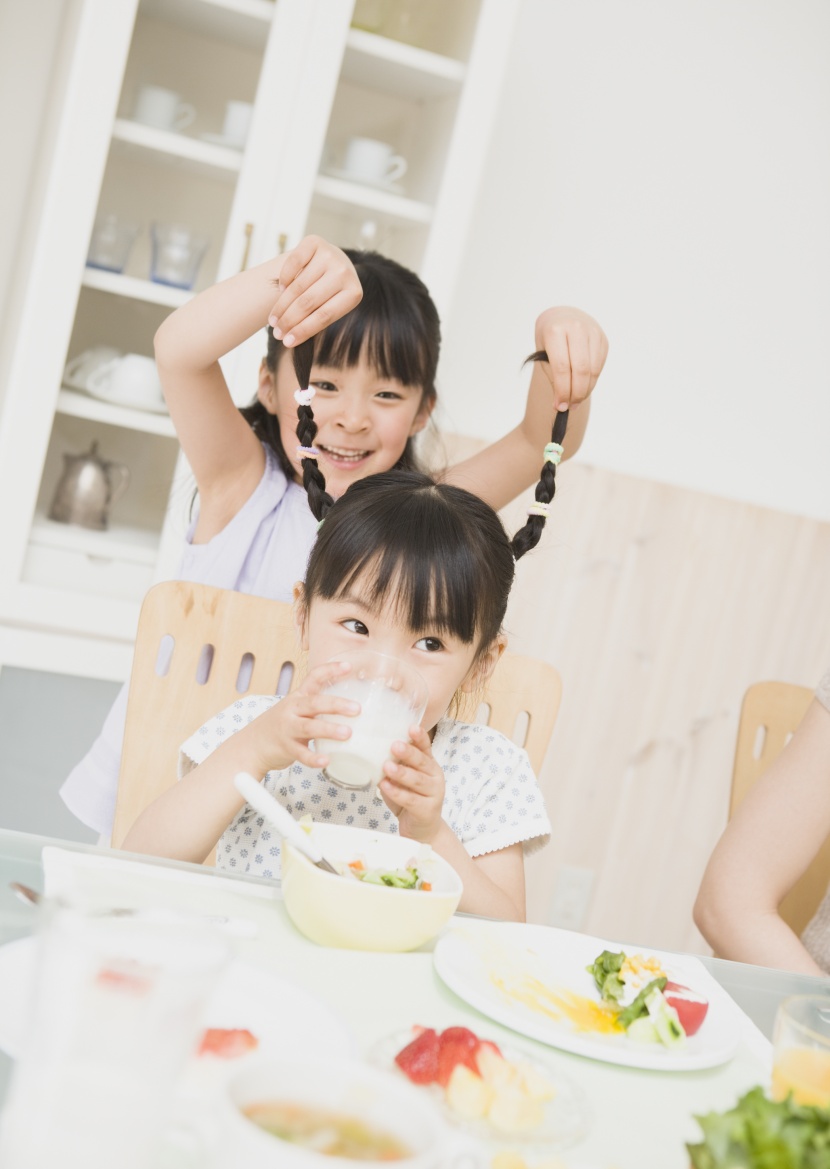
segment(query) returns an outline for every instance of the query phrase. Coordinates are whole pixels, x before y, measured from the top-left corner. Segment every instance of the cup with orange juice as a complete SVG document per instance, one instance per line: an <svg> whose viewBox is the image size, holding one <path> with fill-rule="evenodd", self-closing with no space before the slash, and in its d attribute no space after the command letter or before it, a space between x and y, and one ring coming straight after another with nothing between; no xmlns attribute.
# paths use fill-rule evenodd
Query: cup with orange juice
<svg viewBox="0 0 830 1169"><path fill-rule="evenodd" d="M789 997L779 1006L775 1022L772 1088L773 1098L783 1100L791 1092L796 1104L830 1107L830 996L805 995Z"/></svg>

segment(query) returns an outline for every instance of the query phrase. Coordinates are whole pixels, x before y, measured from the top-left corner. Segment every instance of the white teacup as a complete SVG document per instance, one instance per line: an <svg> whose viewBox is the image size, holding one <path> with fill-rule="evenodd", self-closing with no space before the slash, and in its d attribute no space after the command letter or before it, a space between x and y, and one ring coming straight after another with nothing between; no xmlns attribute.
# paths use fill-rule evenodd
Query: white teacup
<svg viewBox="0 0 830 1169"><path fill-rule="evenodd" d="M178 93L156 85L143 85L139 91L133 114L133 120L159 129L180 131L192 123L196 115L195 107L183 101Z"/></svg>
<svg viewBox="0 0 830 1169"><path fill-rule="evenodd" d="M457 1164L470 1169L483 1169L484 1161L470 1142L453 1134L427 1095L393 1074L356 1061L321 1059L315 1060L298 1057L279 1063L254 1063L231 1079L221 1105L218 1165L226 1169L326 1169L346 1162L338 1158L273 1136L244 1114L246 1109L265 1102L287 1102L319 1111L359 1119L369 1130L389 1135L399 1144L404 1155L393 1162L402 1169L450 1169ZM369 1159L354 1158L348 1162L357 1169L369 1163Z"/></svg>
<svg viewBox="0 0 830 1169"><path fill-rule="evenodd" d="M403 176L407 169L407 162L401 155L395 154L392 145L376 140L362 137L353 137L348 143L344 159L343 170L355 180L373 183L391 183Z"/></svg>
<svg viewBox="0 0 830 1169"><path fill-rule="evenodd" d="M121 351L114 347L101 345L86 350L68 362L65 368L63 378L64 384L75 389L87 390L90 376L101 367L122 356Z"/></svg>
<svg viewBox="0 0 830 1169"><path fill-rule="evenodd" d="M87 377L86 388L89 393L114 403L140 409L163 410L165 406L161 385L154 359L149 357L133 353L114 357L97 366Z"/></svg>
<svg viewBox="0 0 830 1169"><path fill-rule="evenodd" d="M245 144L253 115L253 105L246 101L232 100L227 102L222 134L225 139L232 143L241 147Z"/></svg>
<svg viewBox="0 0 830 1169"><path fill-rule="evenodd" d="M428 687L419 672L403 661L368 649L341 652L335 660L351 663L351 671L328 686L326 691L360 703L360 712L356 716L326 715L329 721L342 723L350 728L352 734L345 740L321 738L315 739L315 749L330 759L323 773L335 783L345 788L358 790L367 789L382 778L384 762L391 757L391 744L396 740L407 741L410 726L421 721L428 698Z"/></svg>

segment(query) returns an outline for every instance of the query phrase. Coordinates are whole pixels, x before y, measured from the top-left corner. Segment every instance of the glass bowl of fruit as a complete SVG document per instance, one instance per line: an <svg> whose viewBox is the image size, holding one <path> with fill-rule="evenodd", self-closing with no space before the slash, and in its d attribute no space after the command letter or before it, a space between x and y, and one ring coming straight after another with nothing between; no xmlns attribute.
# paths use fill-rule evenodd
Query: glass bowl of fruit
<svg viewBox="0 0 830 1169"><path fill-rule="evenodd" d="M386 1036L369 1051L370 1061L395 1071L430 1094L442 1109L447 1120L473 1137L486 1142L492 1149L519 1149L526 1154L551 1154L571 1147L586 1136L591 1126L591 1112L583 1090L560 1070L554 1058L531 1049L482 1037L462 1025L440 1030L420 1025Z"/></svg>

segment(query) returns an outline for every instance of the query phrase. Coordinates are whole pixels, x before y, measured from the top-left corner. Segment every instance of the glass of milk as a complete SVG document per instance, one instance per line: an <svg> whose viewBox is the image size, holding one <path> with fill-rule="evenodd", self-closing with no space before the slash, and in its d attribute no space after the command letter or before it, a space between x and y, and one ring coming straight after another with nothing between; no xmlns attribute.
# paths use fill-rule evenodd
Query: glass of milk
<svg viewBox="0 0 830 1169"><path fill-rule="evenodd" d="M354 716L328 715L328 719L348 725L352 732L347 740L317 738L314 749L330 759L323 773L333 782L344 788L360 790L369 788L383 777L383 763L391 757L391 743L397 740L407 741L409 726L420 721L426 708L428 692L424 679L413 667L398 659L367 649L342 652L334 659L352 664L351 672L333 683L328 691L360 703L360 713Z"/></svg>

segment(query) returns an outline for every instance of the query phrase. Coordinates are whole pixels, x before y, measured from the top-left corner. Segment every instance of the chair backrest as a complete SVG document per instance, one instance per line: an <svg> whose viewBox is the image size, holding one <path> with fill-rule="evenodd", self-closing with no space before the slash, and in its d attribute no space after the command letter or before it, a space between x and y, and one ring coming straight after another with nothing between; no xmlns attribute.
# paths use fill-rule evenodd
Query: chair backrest
<svg viewBox="0 0 830 1169"><path fill-rule="evenodd" d="M176 781L179 750L182 743L208 719L246 693L272 694L293 688L301 674L299 641L289 603L182 581L164 581L149 589L140 612L129 690L125 730L112 839L117 848L138 815Z"/></svg>
<svg viewBox="0 0 830 1169"><path fill-rule="evenodd" d="M245 693L287 693L302 678L303 666L290 604L193 583L172 581L159 583L148 591L140 613L129 692L126 725L112 840L117 848L139 813L176 781L180 745L204 722ZM527 750L533 769L538 773L553 729L561 698L561 678L553 666L533 658L504 653L483 692L474 695L459 714L462 719L487 723ZM287 671L291 671L290 686L286 685Z"/></svg>
<svg viewBox="0 0 830 1169"><path fill-rule="evenodd" d="M744 696L739 723L733 772L729 813L731 817L754 783L780 753L802 720L815 693L808 687L779 682L759 682L749 687ZM778 906L780 916L799 936L812 917L826 892L830 881L830 839L829 837L806 871Z"/></svg>

